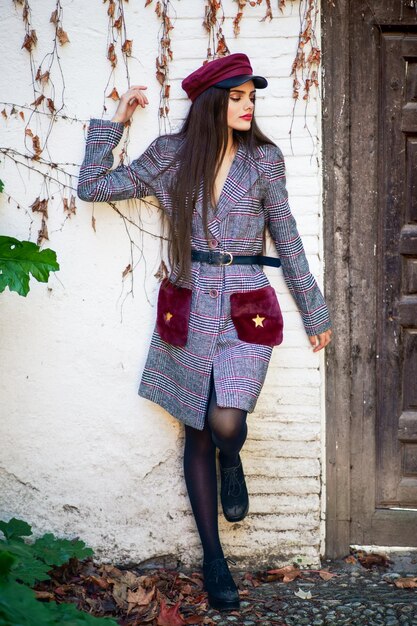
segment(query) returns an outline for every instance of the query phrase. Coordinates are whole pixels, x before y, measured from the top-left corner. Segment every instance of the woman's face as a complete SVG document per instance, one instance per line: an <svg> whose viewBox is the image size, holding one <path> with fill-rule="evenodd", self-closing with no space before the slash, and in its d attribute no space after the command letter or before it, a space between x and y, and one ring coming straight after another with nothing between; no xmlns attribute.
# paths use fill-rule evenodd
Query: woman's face
<svg viewBox="0 0 417 626"><path fill-rule="evenodd" d="M244 131L250 130L250 128L253 116L255 101L255 95L256 91L252 80L236 87L230 89L227 116L227 122L229 129Z"/></svg>

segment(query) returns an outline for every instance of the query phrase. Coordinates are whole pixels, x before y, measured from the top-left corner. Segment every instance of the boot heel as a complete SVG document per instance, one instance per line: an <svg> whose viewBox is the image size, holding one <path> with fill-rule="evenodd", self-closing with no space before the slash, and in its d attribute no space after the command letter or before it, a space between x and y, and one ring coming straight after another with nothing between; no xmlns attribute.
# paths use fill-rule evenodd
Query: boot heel
<svg viewBox="0 0 417 626"><path fill-rule="evenodd" d="M209 605L213 608L222 611L237 610L240 606L240 601L238 591L230 572L227 561L236 564L231 559L219 558L203 564L204 584L204 588L207 592Z"/></svg>

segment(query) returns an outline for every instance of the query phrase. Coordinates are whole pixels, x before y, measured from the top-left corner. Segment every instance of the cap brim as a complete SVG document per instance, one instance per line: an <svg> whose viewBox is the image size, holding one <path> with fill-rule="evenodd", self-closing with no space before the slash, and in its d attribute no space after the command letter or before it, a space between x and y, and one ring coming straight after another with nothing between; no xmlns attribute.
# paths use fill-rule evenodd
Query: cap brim
<svg viewBox="0 0 417 626"><path fill-rule="evenodd" d="M256 89L263 89L268 86L268 82L265 78L261 76L249 75L241 75L232 77L219 82L214 85L216 87L227 89L241 85L248 81L252 80Z"/></svg>

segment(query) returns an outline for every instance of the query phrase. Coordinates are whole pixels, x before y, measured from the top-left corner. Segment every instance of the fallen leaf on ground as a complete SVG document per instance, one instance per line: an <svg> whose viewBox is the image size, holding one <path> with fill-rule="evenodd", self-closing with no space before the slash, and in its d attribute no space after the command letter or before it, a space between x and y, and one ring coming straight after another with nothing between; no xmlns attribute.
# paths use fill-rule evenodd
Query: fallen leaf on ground
<svg viewBox="0 0 417 626"><path fill-rule="evenodd" d="M157 621L157 626L182 626L186 623L180 614L179 609L180 603L178 602L173 606L167 606L164 599L162 597L160 606L160 610Z"/></svg>
<svg viewBox="0 0 417 626"><path fill-rule="evenodd" d="M276 569L267 570L266 572L260 572L257 577L264 582L271 582L282 578L283 582L290 582L301 575L300 568L296 565L288 565L283 567Z"/></svg>
<svg viewBox="0 0 417 626"><path fill-rule="evenodd" d="M319 570L319 574L322 579L326 581L338 575L335 573L333 573L326 570Z"/></svg>
<svg viewBox="0 0 417 626"><path fill-rule="evenodd" d="M128 590L127 596L128 606L127 612L130 613L135 607L147 605L151 602L154 597L155 593L155 586L150 591L146 591L141 585L136 591Z"/></svg>
<svg viewBox="0 0 417 626"><path fill-rule="evenodd" d="M118 606L123 609L126 610L128 606L127 597L127 585L119 581L115 581L113 587L112 595Z"/></svg>
<svg viewBox="0 0 417 626"><path fill-rule="evenodd" d="M307 592L301 589L298 589L298 591L294 592L294 596L295 595L300 598L305 599L311 599L312 597L312 595L310 591L307 591Z"/></svg>
<svg viewBox="0 0 417 626"><path fill-rule="evenodd" d="M406 577L404 578L400 578L395 580L394 583L398 588L417 588L417 577Z"/></svg>
<svg viewBox="0 0 417 626"><path fill-rule="evenodd" d="M349 555L349 556L345 558L345 562L347 563L354 564L358 561L357 560L353 555Z"/></svg>
<svg viewBox="0 0 417 626"><path fill-rule="evenodd" d="M359 556L358 559L361 565L366 568L370 569L374 566L388 567L390 560L387 555L383 554L374 553L370 553L364 556Z"/></svg>
<svg viewBox="0 0 417 626"><path fill-rule="evenodd" d="M35 591L36 598L40 600L55 600L55 596L52 592L44 591Z"/></svg>

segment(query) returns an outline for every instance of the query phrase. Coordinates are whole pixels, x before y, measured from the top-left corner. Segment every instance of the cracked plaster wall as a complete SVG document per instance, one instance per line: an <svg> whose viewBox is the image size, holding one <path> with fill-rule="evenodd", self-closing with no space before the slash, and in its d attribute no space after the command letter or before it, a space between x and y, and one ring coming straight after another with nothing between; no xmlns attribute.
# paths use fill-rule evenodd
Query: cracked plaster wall
<svg viewBox="0 0 417 626"><path fill-rule="evenodd" d="M121 273L129 262L129 244L122 222L107 205L95 205L96 234L91 227L92 206L77 200L77 216L63 224L62 205L57 196L49 211L50 246L57 251L62 270L47 285L33 283L27 300L8 292L1 295L2 314L0 401L1 405L0 518L21 517L32 523L36 535L51 531L60 536L79 536L94 548L97 558L122 562L197 563L202 556L182 476L182 426L161 409L135 394L154 323L157 285L154 275L159 265L159 245L151 236L135 237L145 255L134 271L134 297L125 297L129 284L122 285ZM267 272L280 297L286 324L285 342L276 350L256 412L249 416L249 437L242 454L247 473L251 502L250 514L243 524L230 525L220 518L220 527L226 553L246 564L282 564L297 558L304 563L317 563L323 538L322 527L323 357L312 354L297 311L280 273L271 267ZM286 157L290 200L314 275L322 278L320 170L316 138L319 134L320 102L313 98L308 105L306 130L303 103L297 107L292 132L293 154L289 139L293 102L290 72L299 30L298 1L293 2L271 22L260 22L265 7L247 8L238 40L231 34L236 2L224 0L226 19L223 29L232 52L243 51L251 57L255 72L267 74L271 86L258 96L257 111L260 127L280 145ZM64 5L64 24L71 42L60 50L66 82L67 113L83 119L101 115L103 92L108 93L109 64L105 57L108 18L103 3L75 1ZM149 108L135 115L129 148L131 158L144 149L158 132L159 87L154 76L159 24L152 9L137 1L125 4L128 35L133 41L135 59L130 60L131 82L148 84ZM171 65L171 120L175 127L188 107L179 80L204 59L208 40L201 25L203 2L172 0L177 16L172 36L174 59ZM24 30L19 14L10 5L0 24L0 39L10 41L0 60L4 100L24 104L33 101L27 52L20 49ZM55 160L80 163L84 152L84 135L81 124L58 122L49 141ZM25 207L39 194L40 180L2 161L0 175L8 192ZM0 196L0 232L25 239L30 231L30 217L7 202ZM40 0L33 6L32 17L41 47L50 48L50 3ZM2 144L22 147L23 124L11 118L1 122ZM158 215L143 206L141 216L146 230L158 232ZM123 67L117 67L115 83L121 94L126 86ZM110 117L116 105L106 100ZM125 202L123 210L135 212ZM36 215L32 240L38 227Z"/></svg>

